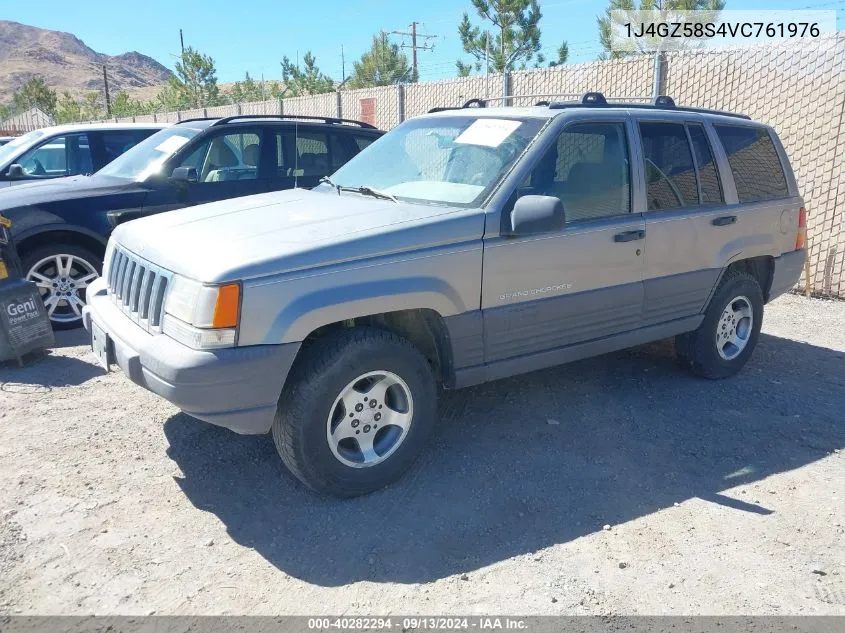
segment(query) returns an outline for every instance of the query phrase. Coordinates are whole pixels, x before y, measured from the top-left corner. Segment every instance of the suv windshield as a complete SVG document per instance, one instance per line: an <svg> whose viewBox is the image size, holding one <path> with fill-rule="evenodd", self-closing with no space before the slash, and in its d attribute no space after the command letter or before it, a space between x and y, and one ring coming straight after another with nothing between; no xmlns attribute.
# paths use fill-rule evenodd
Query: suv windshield
<svg viewBox="0 0 845 633"><path fill-rule="evenodd" d="M183 127L172 127L157 132L121 155L100 170L99 174L139 181L144 180L150 176L158 173L165 162L194 137L198 134L201 130Z"/></svg>
<svg viewBox="0 0 845 633"><path fill-rule="evenodd" d="M447 117L431 117L408 121L373 143L330 177L332 184L324 183L314 190L332 192L333 186L348 187L367 187L393 196L398 199L420 203L468 207L478 205L500 181L547 120L536 118L506 118L458 115Z"/></svg>
<svg viewBox="0 0 845 633"><path fill-rule="evenodd" d="M36 130L13 139L6 144L0 147L0 166L3 166L9 160L13 158L23 149L34 143L46 133L40 130Z"/></svg>

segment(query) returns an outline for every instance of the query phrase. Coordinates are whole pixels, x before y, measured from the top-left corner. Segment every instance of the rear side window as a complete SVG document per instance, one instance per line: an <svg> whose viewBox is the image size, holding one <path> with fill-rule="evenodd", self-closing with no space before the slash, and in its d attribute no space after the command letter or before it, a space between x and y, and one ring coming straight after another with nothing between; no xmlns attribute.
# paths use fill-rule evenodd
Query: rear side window
<svg viewBox="0 0 845 633"><path fill-rule="evenodd" d="M376 138L372 136L353 136L359 152L366 148L376 140Z"/></svg>
<svg viewBox="0 0 845 633"><path fill-rule="evenodd" d="M723 198L718 172L708 140L702 124L687 124L693 150L699 180L701 204L705 205L723 203Z"/></svg>
<svg viewBox="0 0 845 633"><path fill-rule="evenodd" d="M698 205L698 186L693 159L684 124L640 122L640 128L644 153L648 210L674 209Z"/></svg>
<svg viewBox="0 0 845 633"><path fill-rule="evenodd" d="M740 202L753 202L784 198L789 196L783 168L771 137L765 129L754 127L716 125L715 129L726 151Z"/></svg>
<svg viewBox="0 0 845 633"><path fill-rule="evenodd" d="M105 156L105 163L110 162L141 141L150 136L153 130L116 130L114 131L105 131L102 133Z"/></svg>

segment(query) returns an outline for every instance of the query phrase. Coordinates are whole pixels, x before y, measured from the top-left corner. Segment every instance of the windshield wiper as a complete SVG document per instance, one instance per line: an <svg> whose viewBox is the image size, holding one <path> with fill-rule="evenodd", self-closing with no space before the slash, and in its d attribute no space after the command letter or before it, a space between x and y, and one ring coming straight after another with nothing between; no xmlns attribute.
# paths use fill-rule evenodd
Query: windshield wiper
<svg viewBox="0 0 845 633"><path fill-rule="evenodd" d="M337 185L338 192L345 191L358 193L380 199L390 200L396 203L400 202L395 196L389 193L364 185L356 187L342 186Z"/></svg>

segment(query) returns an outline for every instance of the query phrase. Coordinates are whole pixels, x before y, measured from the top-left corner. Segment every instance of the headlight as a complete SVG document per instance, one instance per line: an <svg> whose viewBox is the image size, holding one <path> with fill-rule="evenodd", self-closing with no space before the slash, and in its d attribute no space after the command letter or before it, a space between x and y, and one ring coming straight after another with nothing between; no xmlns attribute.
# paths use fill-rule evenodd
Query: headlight
<svg viewBox="0 0 845 633"><path fill-rule="evenodd" d="M211 349L235 346L240 309L240 285L236 283L221 285L206 285L174 274L171 281L165 304L165 315L162 325L162 331L176 340L195 349Z"/></svg>

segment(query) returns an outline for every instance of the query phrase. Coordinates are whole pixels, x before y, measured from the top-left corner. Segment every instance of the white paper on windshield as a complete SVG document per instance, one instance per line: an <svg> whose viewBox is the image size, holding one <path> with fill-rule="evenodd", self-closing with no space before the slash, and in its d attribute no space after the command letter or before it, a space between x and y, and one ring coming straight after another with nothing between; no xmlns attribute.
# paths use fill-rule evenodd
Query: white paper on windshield
<svg viewBox="0 0 845 633"><path fill-rule="evenodd" d="M181 136L175 135L167 138L155 148L155 151L159 151L167 154L171 154L175 152L188 142L191 139Z"/></svg>
<svg viewBox="0 0 845 633"><path fill-rule="evenodd" d="M480 118L474 122L459 135L453 142L458 143L485 146L494 148L499 146L521 125L521 121L487 118Z"/></svg>

